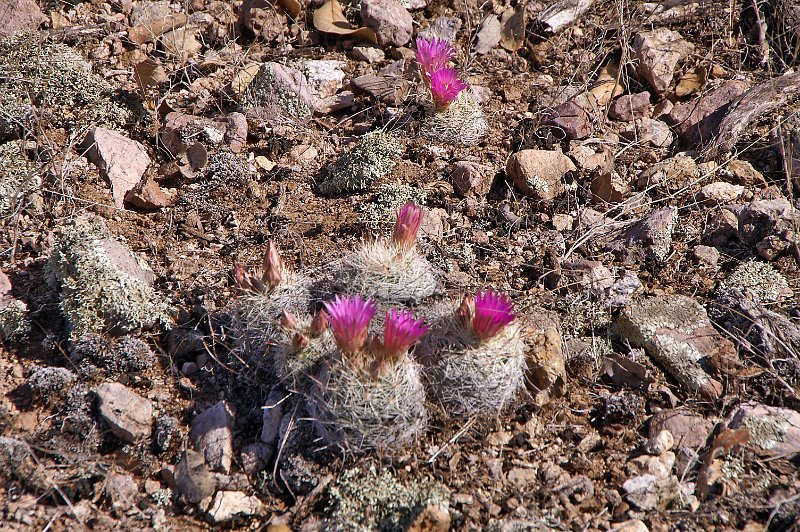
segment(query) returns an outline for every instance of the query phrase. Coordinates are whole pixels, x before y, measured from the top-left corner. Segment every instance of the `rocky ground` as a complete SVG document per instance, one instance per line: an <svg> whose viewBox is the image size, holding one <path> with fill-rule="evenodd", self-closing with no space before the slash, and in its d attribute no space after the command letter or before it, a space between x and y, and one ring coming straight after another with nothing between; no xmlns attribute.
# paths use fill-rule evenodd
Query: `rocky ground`
<svg viewBox="0 0 800 532"><path fill-rule="evenodd" d="M4 528L197 529L210 526L280 530L795 530L800 519L800 344L797 216L800 166L800 74L796 73L799 8L794 2L660 2L585 0L506 2L259 0L99 0L71 2L4 0L0 5L0 472ZM415 261L394 279L405 304L432 321L465 294L490 287L511 295L518 315L512 340L524 348L525 385L499 413L460 415L427 391L415 439L405 446L337 445L321 425L307 368L287 376L276 369L281 339L275 307L315 311L342 288L331 280L367 241L390 234L396 210L408 200L425 207ZM459 67L483 109L472 124L443 130L416 65L415 37L453 41ZM272 241L287 266L277 288L263 289L257 270ZM480 378L455 390L482 398ZM413 354L425 365L425 341Z"/></svg>

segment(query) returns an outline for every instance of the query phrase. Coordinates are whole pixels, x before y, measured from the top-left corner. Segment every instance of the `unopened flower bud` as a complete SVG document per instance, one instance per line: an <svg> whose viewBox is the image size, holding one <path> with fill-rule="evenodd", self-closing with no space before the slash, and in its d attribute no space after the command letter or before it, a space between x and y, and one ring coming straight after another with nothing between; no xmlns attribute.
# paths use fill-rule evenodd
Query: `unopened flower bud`
<svg viewBox="0 0 800 532"><path fill-rule="evenodd" d="M305 334L299 333L295 333L292 339L292 346L296 349L302 349L308 346L309 342L308 338Z"/></svg>
<svg viewBox="0 0 800 532"><path fill-rule="evenodd" d="M456 312L456 316L457 316L462 320L465 325L470 325L472 322L474 314L474 300L472 296L468 294L469 295L465 295L459 307Z"/></svg>
<svg viewBox="0 0 800 532"><path fill-rule="evenodd" d="M407 249L412 248L415 244L423 216L423 209L413 203L408 202L398 211L395 225L393 233L393 241L402 248Z"/></svg>
<svg viewBox="0 0 800 532"><path fill-rule="evenodd" d="M316 337L320 335L327 329L329 325L328 321L327 316L323 310L319 310L318 312L312 320L310 327L310 332L312 337Z"/></svg>
<svg viewBox="0 0 800 532"><path fill-rule="evenodd" d="M235 282L239 288L246 288L246 274L243 266L239 263L235 263L233 271L234 279Z"/></svg>
<svg viewBox="0 0 800 532"><path fill-rule="evenodd" d="M291 331L297 329L297 321L295 316L290 312L284 309L281 314L280 320L280 324L283 329Z"/></svg>
<svg viewBox="0 0 800 532"><path fill-rule="evenodd" d="M270 241L267 252L265 254L263 260L263 274L262 278L264 283L270 288L274 288L280 284L282 277L283 267L283 263L279 253L273 241Z"/></svg>

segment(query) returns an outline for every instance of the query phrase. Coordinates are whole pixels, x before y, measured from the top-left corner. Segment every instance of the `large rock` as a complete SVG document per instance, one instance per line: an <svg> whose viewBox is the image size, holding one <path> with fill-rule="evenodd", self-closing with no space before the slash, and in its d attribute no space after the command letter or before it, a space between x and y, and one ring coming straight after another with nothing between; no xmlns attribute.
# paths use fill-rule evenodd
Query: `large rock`
<svg viewBox="0 0 800 532"><path fill-rule="evenodd" d="M772 456L789 457L800 452L800 413L787 408L768 406L753 402L749 402L742 405L729 416L728 427L732 429L745 428L749 431L749 444L754 446L763 454Z"/></svg>
<svg viewBox="0 0 800 532"><path fill-rule="evenodd" d="M109 426L114 434L127 443L132 443L149 437L152 431L152 405L150 401L140 396L120 383L109 383L98 386L95 390L98 401L98 411L100 416Z"/></svg>
<svg viewBox="0 0 800 532"><path fill-rule="evenodd" d="M671 295L639 300L625 308L612 327L613 334L627 341L634 347L643 347L649 356L683 386L688 393L696 393L708 399L716 399L722 394L722 385L705 371L704 367L725 368L737 363L738 359L735 348L731 341L721 336L714 328L704 308L692 298L678 295Z"/></svg>
<svg viewBox="0 0 800 532"><path fill-rule="evenodd" d="M0 7L0 39L15 35L26 30L34 30L38 29L40 25L47 21L47 17L42 12L37 4L32 0L5 0Z"/></svg>
<svg viewBox="0 0 800 532"><path fill-rule="evenodd" d="M366 26L374 30L377 36L379 44L383 46L403 46L411 40L413 29L413 19L408 11L396 0L362 0L360 13L362 21Z"/></svg>
<svg viewBox="0 0 800 532"><path fill-rule="evenodd" d="M671 206L652 211L636 223L626 232L613 240L606 246L606 250L610 251L620 260L628 264L644 261L664 262L671 249L673 231L678 219L677 210Z"/></svg>
<svg viewBox="0 0 800 532"><path fill-rule="evenodd" d="M628 122L638 118L642 118L648 115L650 111L649 107L650 95L647 91L634 94L621 96L615 99L611 104L608 111L609 117L615 120Z"/></svg>
<svg viewBox="0 0 800 532"><path fill-rule="evenodd" d="M501 30L502 26L499 18L495 15L490 15L482 23L476 38L475 53L482 55L486 54L499 44L501 37Z"/></svg>
<svg viewBox="0 0 800 532"><path fill-rule="evenodd" d="M666 117L666 121L675 129L682 141L693 145L706 144L715 138L720 124L728 109L731 102L748 90L750 84L741 80L728 80L692 101L676 103L671 111Z"/></svg>
<svg viewBox="0 0 800 532"><path fill-rule="evenodd" d="M651 438L665 430L672 434L676 446L681 446L693 449L699 449L705 446L707 438L711 433L715 425L713 421L692 413L678 410L662 410L653 416L650 421L648 434Z"/></svg>
<svg viewBox="0 0 800 532"><path fill-rule="evenodd" d="M645 80L658 94L664 94L671 85L677 63L692 54L695 49L694 45L687 41L677 32L662 27L649 32L637 33L634 39L633 47L639 63L638 70L639 76Z"/></svg>
<svg viewBox="0 0 800 532"><path fill-rule="evenodd" d="M204 458L202 454L188 449L183 454L181 460L176 464L174 472L174 477L177 490L189 503L197 503L213 494L216 489L216 482L213 476L209 471Z"/></svg>
<svg viewBox="0 0 800 532"><path fill-rule="evenodd" d="M525 194L539 200L551 200L561 195L565 189L563 181L566 174L577 170L571 159L559 151L537 150L523 150L512 155L508 160L506 167L506 171L517 188Z"/></svg>
<svg viewBox="0 0 800 532"><path fill-rule="evenodd" d="M231 467L233 450L233 413L225 401L221 401L195 417L193 421L190 436L196 449L204 454L207 463L212 470L228 473Z"/></svg>
<svg viewBox="0 0 800 532"><path fill-rule="evenodd" d="M472 194L479 196L484 196L489 193L495 176L495 170L492 166L470 161L458 161L454 164L451 176L455 189L461 194L465 196Z"/></svg>
<svg viewBox="0 0 800 532"><path fill-rule="evenodd" d="M128 138L118 132L103 128L95 127L88 132L80 147L86 150L86 157L98 167L102 175L110 181L115 205L119 208L123 208L125 195L140 182L151 161L144 146L138 142Z"/></svg>
<svg viewBox="0 0 800 532"><path fill-rule="evenodd" d="M585 110L573 99L557 106L552 112L552 116L544 123L560 131L562 136L568 140L582 139L588 137L594 131L589 113Z"/></svg>

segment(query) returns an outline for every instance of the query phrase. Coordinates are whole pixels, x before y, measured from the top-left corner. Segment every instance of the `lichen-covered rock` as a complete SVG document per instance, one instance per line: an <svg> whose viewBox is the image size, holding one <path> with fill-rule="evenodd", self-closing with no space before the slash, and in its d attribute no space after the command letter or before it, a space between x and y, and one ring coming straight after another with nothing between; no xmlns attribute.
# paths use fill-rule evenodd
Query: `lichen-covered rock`
<svg viewBox="0 0 800 532"><path fill-rule="evenodd" d="M101 219L94 217L81 217L56 230L56 243L50 261L50 268L60 286L60 303L69 325L72 340L77 340L88 333L99 333L124 334L139 330L169 325L172 320L170 307L153 288L154 274L144 261L135 255L126 247L113 239Z"/></svg>
<svg viewBox="0 0 800 532"><path fill-rule="evenodd" d="M21 201L25 201L34 191L38 190L42 180L35 168L25 155L25 147L23 141L13 141L0 145L0 218L5 218L14 212ZM0 107L0 121L3 121L2 107ZM0 137L2 137L2 130L0 130ZM0 101L3 97L0 92Z"/></svg>
<svg viewBox="0 0 800 532"><path fill-rule="evenodd" d="M793 293L785 277L771 264L762 261L748 260L738 265L727 278L720 282L717 292L717 302L722 305L734 306L745 290L750 291L750 297L761 303L773 303L782 299L790 298Z"/></svg>
<svg viewBox="0 0 800 532"><path fill-rule="evenodd" d="M101 334L90 333L83 336L75 342L69 357L84 373L91 374L102 371L111 376L117 376L121 374L137 373L155 366L157 362L157 356L145 341L135 336L124 336L118 339L107 337Z"/></svg>
<svg viewBox="0 0 800 532"><path fill-rule="evenodd" d="M44 402L53 403L61 399L68 389L74 385L77 381L77 375L67 368L55 367L34 367L28 379L28 384L32 392L35 399Z"/></svg>
<svg viewBox="0 0 800 532"><path fill-rule="evenodd" d="M445 486L431 479L423 478L405 482L400 481L387 470L379 473L372 467L368 470L356 468L345 471L337 481L328 490L329 505L325 513L331 516L328 525L335 530L348 530L356 532L364 532L372 530L406 530L406 526L428 505L436 505L448 511L450 495Z"/></svg>
<svg viewBox="0 0 800 532"><path fill-rule="evenodd" d="M506 166L506 172L513 181L516 187L524 194L539 200L550 201L564 193L565 189L563 181L568 172L575 172L576 168L572 160L559 151L526 149L513 154L508 160Z"/></svg>
<svg viewBox="0 0 800 532"><path fill-rule="evenodd" d="M628 264L632 264L638 261L652 261L660 264L665 260L671 249L673 232L678 220L678 210L673 207L665 207L665 208L653 210L632 226L623 234L613 240L606 246L606 250L611 252L620 260Z"/></svg>
<svg viewBox="0 0 800 532"><path fill-rule="evenodd" d="M262 65L245 90L240 100L240 106L249 120L259 123L267 123L277 127L295 121L304 121L309 119L316 104L312 86L300 70L273 62L267 62Z"/></svg>
<svg viewBox="0 0 800 532"><path fill-rule="evenodd" d="M649 356L663 368L690 393L697 393L709 399L719 398L723 386L704 370L703 364L715 367L724 367L738 361L735 348L730 340L721 336L713 327L704 308L694 300L686 296L670 295L639 300L624 309L619 318L612 326L612 333L626 340L634 347L643 347Z"/></svg>
<svg viewBox="0 0 800 532"><path fill-rule="evenodd" d="M92 73L90 65L78 54L69 47L41 37L39 33L25 32L0 41L0 139L16 135L35 119L44 121L55 127L73 129L99 123L110 127L121 127L130 118L130 111L112 100L112 86L102 78Z"/></svg>
<svg viewBox="0 0 800 532"><path fill-rule="evenodd" d="M320 191L325 194L335 194L344 192L364 190L370 187L373 182L391 172L396 165L403 151L402 146L396 137L382 131L376 131L364 135L356 146L345 154L329 168L327 179L320 184Z"/></svg>
<svg viewBox="0 0 800 532"><path fill-rule="evenodd" d="M753 402L749 402L742 405L728 417L728 427L732 429L745 428L749 431L749 444L753 445L763 454L773 456L790 456L800 453L800 413L787 408L771 407Z"/></svg>

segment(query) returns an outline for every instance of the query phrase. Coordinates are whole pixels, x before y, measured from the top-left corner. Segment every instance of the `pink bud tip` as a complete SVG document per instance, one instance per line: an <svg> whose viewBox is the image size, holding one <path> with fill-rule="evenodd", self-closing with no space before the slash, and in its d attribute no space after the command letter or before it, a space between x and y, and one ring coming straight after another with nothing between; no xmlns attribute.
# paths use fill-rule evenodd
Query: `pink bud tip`
<svg viewBox="0 0 800 532"><path fill-rule="evenodd" d="M425 39L419 38L416 41L417 50L416 57L421 73L424 79L429 80L435 71L445 67L450 60L455 56L456 52L455 48L446 40L435 38L429 41Z"/></svg>
<svg viewBox="0 0 800 532"><path fill-rule="evenodd" d="M415 243L422 220L423 216L423 209L413 203L407 202L398 212L394 228L393 237L393 241L401 247L405 249L410 249Z"/></svg>
<svg viewBox="0 0 800 532"><path fill-rule="evenodd" d="M327 318L333 331L337 345L342 352L348 354L356 353L362 350L366 341L369 324L377 310L377 305L369 300L364 301L359 294L352 297L341 297L337 295L332 303L327 301L324 305L327 312Z"/></svg>
<svg viewBox="0 0 800 532"><path fill-rule="evenodd" d="M267 252L265 254L263 260L263 276L261 280L271 288L278 286L281 282L283 269L283 262L277 249L273 241L270 240Z"/></svg>
<svg viewBox="0 0 800 532"><path fill-rule="evenodd" d="M460 92L468 87L461 79L455 69L448 67L437 70L432 73L430 80L430 89L435 104L438 109L443 110L447 108L457 97Z"/></svg>
<svg viewBox="0 0 800 532"><path fill-rule="evenodd" d="M387 312L384 333L384 340L382 348L382 352L387 359L395 360L407 352L409 348L423 336L429 329L422 319L415 320L411 311L404 310L400 312L396 309L392 309L391 313Z"/></svg>
<svg viewBox="0 0 800 532"><path fill-rule="evenodd" d="M475 334L480 340L486 340L491 338L500 332L503 328L514 320L516 316L513 312L513 303L508 295L496 293L488 290L482 293L478 293L475 297L474 306L474 314L472 322L472 327Z"/></svg>
<svg viewBox="0 0 800 532"><path fill-rule="evenodd" d="M462 320L465 325L471 326L473 318L475 305L474 298L468 294L464 296L459 307L456 312L456 315Z"/></svg>

